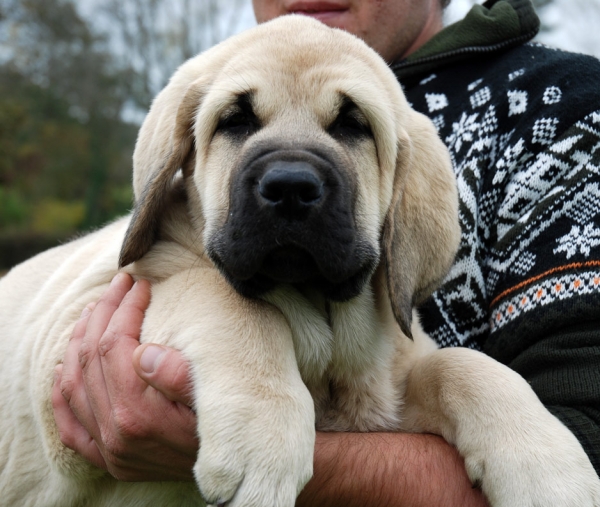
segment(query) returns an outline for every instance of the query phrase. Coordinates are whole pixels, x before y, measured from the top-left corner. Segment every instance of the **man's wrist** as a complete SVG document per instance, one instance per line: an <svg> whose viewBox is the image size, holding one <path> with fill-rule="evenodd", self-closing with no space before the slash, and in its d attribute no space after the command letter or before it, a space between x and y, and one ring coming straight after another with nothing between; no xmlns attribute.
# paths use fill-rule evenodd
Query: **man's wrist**
<svg viewBox="0 0 600 507"><path fill-rule="evenodd" d="M317 433L314 476L304 489L297 502L298 507L400 507L434 507L439 505L446 507L482 507L487 505L480 491L473 488L466 474L463 461L455 449L440 437L432 435L393 433Z"/></svg>

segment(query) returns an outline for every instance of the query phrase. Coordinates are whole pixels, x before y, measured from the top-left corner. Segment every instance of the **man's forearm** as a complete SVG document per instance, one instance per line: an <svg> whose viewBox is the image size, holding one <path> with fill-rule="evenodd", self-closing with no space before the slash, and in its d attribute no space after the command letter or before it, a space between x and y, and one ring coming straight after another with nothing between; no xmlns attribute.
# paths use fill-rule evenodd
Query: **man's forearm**
<svg viewBox="0 0 600 507"><path fill-rule="evenodd" d="M440 437L432 435L395 433L317 433L314 476L301 493L296 505L300 507L448 507L485 507L487 503L479 490L473 488L466 474L463 461L455 449Z"/></svg>

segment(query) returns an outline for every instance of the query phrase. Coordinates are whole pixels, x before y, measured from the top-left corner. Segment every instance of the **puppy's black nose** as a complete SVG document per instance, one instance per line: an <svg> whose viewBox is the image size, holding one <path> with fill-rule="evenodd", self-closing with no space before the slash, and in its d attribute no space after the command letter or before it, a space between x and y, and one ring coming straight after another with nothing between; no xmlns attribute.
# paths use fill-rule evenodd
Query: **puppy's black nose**
<svg viewBox="0 0 600 507"><path fill-rule="evenodd" d="M304 161L285 161L279 160L268 163L262 178L258 181L258 191L265 204L272 206L288 215L301 214L317 204L322 200L324 193L324 182L312 164Z"/></svg>

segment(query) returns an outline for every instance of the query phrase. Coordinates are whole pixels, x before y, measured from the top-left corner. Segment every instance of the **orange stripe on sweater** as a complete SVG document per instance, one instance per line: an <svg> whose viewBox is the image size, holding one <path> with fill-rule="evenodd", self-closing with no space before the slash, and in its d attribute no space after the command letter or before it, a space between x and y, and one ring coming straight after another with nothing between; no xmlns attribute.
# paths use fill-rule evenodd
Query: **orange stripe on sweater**
<svg viewBox="0 0 600 507"><path fill-rule="evenodd" d="M573 269L591 267L600 267L600 261L594 260L596 261L590 261L583 263L574 263L567 265L554 268L532 278L525 280L517 285L506 290L501 293L492 300L489 306L492 307L501 299L510 294L536 281L546 277L554 273L560 272Z"/></svg>

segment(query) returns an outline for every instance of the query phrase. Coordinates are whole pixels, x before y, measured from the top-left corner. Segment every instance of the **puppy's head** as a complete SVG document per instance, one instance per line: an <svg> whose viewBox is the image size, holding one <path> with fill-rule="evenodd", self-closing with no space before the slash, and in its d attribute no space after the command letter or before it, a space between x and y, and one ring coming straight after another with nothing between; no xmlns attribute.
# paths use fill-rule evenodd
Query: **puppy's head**
<svg viewBox="0 0 600 507"><path fill-rule="evenodd" d="M457 196L449 158L430 121L410 109L392 73L378 55L355 37L302 16L286 16L230 39L183 65L155 101L141 129L134 157L135 210L121 253L121 266L141 258L154 243L170 189L180 173L185 181L191 218L202 237L207 253L237 291L248 296L258 296L279 283L306 284L321 290L328 299L342 301L359 294L381 259L385 261L392 307L403 332L410 334L411 308L431 292L450 267L458 241Z"/></svg>

